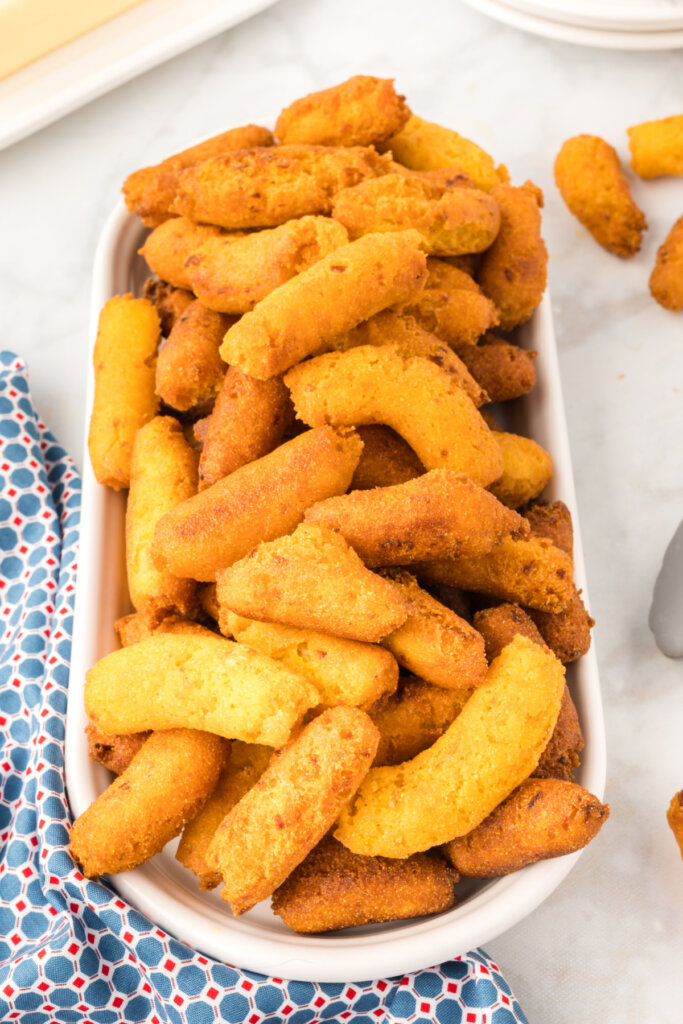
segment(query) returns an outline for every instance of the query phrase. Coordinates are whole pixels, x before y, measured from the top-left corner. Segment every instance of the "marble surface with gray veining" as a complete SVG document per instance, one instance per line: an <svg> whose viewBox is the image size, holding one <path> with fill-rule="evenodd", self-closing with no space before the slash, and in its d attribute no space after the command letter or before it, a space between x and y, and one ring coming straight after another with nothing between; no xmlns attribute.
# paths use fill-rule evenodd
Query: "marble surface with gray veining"
<svg viewBox="0 0 683 1024"><path fill-rule="evenodd" d="M507 165L515 183L531 178L545 190L544 228L550 254L549 271L579 502L606 715L609 760L607 796L612 806L611 820L563 884L533 915L488 944L533 1024L674 1024L681 1019L680 969L683 951L683 865L664 818L671 795L683 786L683 661L668 661L655 647L647 623L652 590L663 552L683 513L683 317L663 310L648 295L647 280L658 246L683 208L683 179L646 182L631 178L634 195L651 225L639 255L625 262L601 250L565 209L552 183L552 162L563 139L580 132L603 135L627 159L627 125L682 111L683 52L605 52L537 38L497 24L454 0L424 0L409 4L386 0L282 0L249 22L161 66L0 154L0 304L3 347L13 348L28 361L35 401L54 431L81 462L90 275L96 240L127 171L160 158L196 139L242 121L272 122L280 107L301 94L361 72L394 77L415 111L473 138Z"/></svg>

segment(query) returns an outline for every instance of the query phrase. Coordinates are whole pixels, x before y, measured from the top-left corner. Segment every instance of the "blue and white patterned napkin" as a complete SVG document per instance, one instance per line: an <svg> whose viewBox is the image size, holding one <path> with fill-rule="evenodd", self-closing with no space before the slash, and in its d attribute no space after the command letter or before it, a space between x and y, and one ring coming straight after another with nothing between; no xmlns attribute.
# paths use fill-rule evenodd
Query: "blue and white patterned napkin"
<svg viewBox="0 0 683 1024"><path fill-rule="evenodd" d="M195 953L130 907L107 886L84 878L68 853L70 814L64 786L64 732L72 632L80 506L80 480L74 464L33 411L24 364L11 352L0 352L0 855L0 1020L32 1024L51 1022L109 1024L120 1021L183 1024L282 1022L304 1024L333 1021L370 1024L391 1020L429 1024L528 1024L497 966L480 950L427 970L382 981L335 984L292 982L240 970Z"/></svg>

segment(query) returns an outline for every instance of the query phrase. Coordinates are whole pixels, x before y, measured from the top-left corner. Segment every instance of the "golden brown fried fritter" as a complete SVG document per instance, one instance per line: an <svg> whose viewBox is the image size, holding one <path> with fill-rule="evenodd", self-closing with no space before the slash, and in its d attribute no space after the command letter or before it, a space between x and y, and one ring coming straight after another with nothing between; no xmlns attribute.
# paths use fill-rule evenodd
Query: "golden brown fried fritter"
<svg viewBox="0 0 683 1024"><path fill-rule="evenodd" d="M95 726L110 734L129 734L149 729L164 730L179 728L199 729L229 738L277 747L285 743L305 712L319 703L318 691L306 678L255 650L220 637L190 634L156 635L112 653L99 660L86 674L85 697L86 712Z"/></svg>
<svg viewBox="0 0 683 1024"><path fill-rule="evenodd" d="M467 877L487 878L501 876L543 859L566 855L585 847L597 834L609 815L609 805L604 805L588 791L574 783L555 779L528 779L469 834L453 840L443 847L443 851L457 870Z"/></svg>
<svg viewBox="0 0 683 1024"><path fill-rule="evenodd" d="M220 354L230 364L259 379L267 379L283 372L307 356L321 350L330 341L387 307L413 299L420 292L426 277L426 262L419 233L412 230L365 236L340 248L270 294L227 332Z"/></svg>
<svg viewBox="0 0 683 1024"><path fill-rule="evenodd" d="M401 129L411 115L403 96L396 93L392 79L384 79L363 75L355 75L338 85L305 96L293 102L280 113L275 126L275 134L281 144L307 144L327 146L364 146L383 143L392 135Z"/></svg>
<svg viewBox="0 0 683 1024"><path fill-rule="evenodd" d="M352 186L368 178L386 173L388 158L380 156L370 147L278 146L270 148L255 148L211 158L180 173L172 211L193 221L214 224L231 230L247 228L273 227L306 214L324 214L330 211L333 196L341 189Z"/></svg>
<svg viewBox="0 0 683 1024"><path fill-rule="evenodd" d="M471 694L471 690L447 689L441 686L436 686L417 678L406 677L400 680L397 692L376 712L371 716L380 733L380 740L373 766L394 765L411 760L422 751L430 747L442 735L464 706Z"/></svg>
<svg viewBox="0 0 683 1024"><path fill-rule="evenodd" d="M574 772L580 763L579 754L585 746L576 708L568 688L565 684L559 715L552 735L533 773L533 777L562 779L572 781Z"/></svg>
<svg viewBox="0 0 683 1024"><path fill-rule="evenodd" d="M198 588L198 596L200 605L208 617L218 622L220 611L220 607L218 603L215 583L206 583Z"/></svg>
<svg viewBox="0 0 683 1024"><path fill-rule="evenodd" d="M512 400L528 393L533 387L536 381L536 372L534 363L537 353L508 342L488 332L473 346L462 347L459 351L460 357L473 377L489 396L490 401L497 403Z"/></svg>
<svg viewBox="0 0 683 1024"><path fill-rule="evenodd" d="M533 621L524 609L515 604L503 603L502 604L476 611L473 617L473 626L483 637L486 650L486 657L489 662L493 661L513 639L515 635L522 635L543 648L549 650Z"/></svg>
<svg viewBox="0 0 683 1024"><path fill-rule="evenodd" d="M218 353L226 330L235 321L231 318L207 308L198 301L193 301L175 323L159 353L156 370L156 391L164 403L177 410L185 411L214 401L221 387L227 367Z"/></svg>
<svg viewBox="0 0 683 1024"><path fill-rule="evenodd" d="M487 190L509 179L505 166L495 167L493 159L479 146L452 130L412 115L402 130L390 138L387 145L396 160L410 169L419 170L434 170L457 167L467 174L478 187Z"/></svg>
<svg viewBox="0 0 683 1024"><path fill-rule="evenodd" d="M523 513L529 523L532 531L535 535L549 539L554 545L573 557L573 529L571 515L568 508L564 502L557 500L551 503L535 502Z"/></svg>
<svg viewBox="0 0 683 1024"><path fill-rule="evenodd" d="M124 199L129 210L142 218L147 227L155 227L170 217L169 209L175 196L179 171L216 155L252 147L266 147L272 145L274 140L270 131L255 125L248 125L227 131L189 148L166 159L159 164L141 169L128 176L123 187Z"/></svg>
<svg viewBox="0 0 683 1024"><path fill-rule="evenodd" d="M485 295L495 303L502 329L508 331L529 320L541 300L547 281L547 250L541 235L541 219L539 209L543 204L543 192L529 181L522 186L500 185L493 189L491 194L500 207L500 229L495 240L482 257L477 274L477 280Z"/></svg>
<svg viewBox="0 0 683 1024"><path fill-rule="evenodd" d="M123 773L151 734L147 731L127 735L109 734L103 732L91 723L85 729L88 742L88 755L91 760L101 764L110 771L118 775Z"/></svg>
<svg viewBox="0 0 683 1024"><path fill-rule="evenodd" d="M631 154L631 166L640 177L649 179L663 175L683 175L683 115L675 115L670 117L642 123L627 129Z"/></svg>
<svg viewBox="0 0 683 1024"><path fill-rule="evenodd" d="M269 541L292 531L303 518L306 509L316 501L347 490L360 457L362 443L354 431L336 431L329 426L303 433L265 456L241 467L175 508L160 520L155 531L154 548L155 558L177 576L208 582L214 581L219 570L234 563L262 541Z"/></svg>
<svg viewBox="0 0 683 1024"><path fill-rule="evenodd" d="M168 614L165 610L147 608L143 611L128 615L118 619L114 624L121 646L125 647L158 633L164 634L191 633L207 636L215 636L214 632L197 622L184 616L176 614Z"/></svg>
<svg viewBox="0 0 683 1024"><path fill-rule="evenodd" d="M218 574L217 590L220 607L249 618L312 629L335 636L376 643L405 621L407 613L403 599L391 584L366 568L358 556L338 533L304 522L289 536L261 544L244 558Z"/></svg>
<svg viewBox="0 0 683 1024"><path fill-rule="evenodd" d="M658 250L655 265L649 279L650 292L657 302L665 308L675 312L683 310L683 215L675 223L664 241Z"/></svg>
<svg viewBox="0 0 683 1024"><path fill-rule="evenodd" d="M619 256L631 256L639 250L643 232L647 227L645 217L632 198L628 183L621 170L617 153L606 141L596 136L580 135L569 139L564 143L555 161L555 182L568 208L587 229L600 245Z"/></svg>
<svg viewBox="0 0 683 1024"><path fill-rule="evenodd" d="M129 487L133 444L137 431L155 416L158 408L158 400L154 392L154 383L157 347L160 334L159 317L153 305L147 299L134 299L129 295L111 297L101 311L93 354L95 390L88 437L88 449L93 470L98 482L119 490Z"/></svg>
<svg viewBox="0 0 683 1024"><path fill-rule="evenodd" d="M500 479L490 485L490 490L503 504L512 508L519 508L540 495L552 478L553 466L551 457L547 451L533 439L505 432L494 432L494 436L503 456L504 468Z"/></svg>
<svg viewBox="0 0 683 1024"><path fill-rule="evenodd" d="M440 858L421 853L402 860L376 857L364 857L352 853L330 836L321 841L276 891L272 901L272 910L293 930L300 933L324 932L362 925L418 917L451 909L455 902L454 885L458 878L457 873Z"/></svg>
<svg viewBox="0 0 683 1024"><path fill-rule="evenodd" d="M369 717L357 708L337 707L325 711L306 726L292 742L274 758L256 784L227 815L216 833L209 849L208 863L221 871L225 884L222 894L237 917L271 894L324 836L367 774L377 747L378 733Z"/></svg>
<svg viewBox="0 0 683 1024"><path fill-rule="evenodd" d="M487 297L469 274L445 261L429 258L427 262L428 277L425 287L415 301L406 303L401 308L402 312L414 316L420 325L458 350L465 346L474 345L485 332L499 323L498 313L492 301Z"/></svg>
<svg viewBox="0 0 683 1024"><path fill-rule="evenodd" d="M215 834L224 818L229 812L256 783L267 767L273 755L273 748L234 741L231 745L228 763L221 774L216 787L201 810L185 826L176 853L176 859L198 877L200 890L211 890L223 881L220 872L209 867L206 860L206 854Z"/></svg>
<svg viewBox="0 0 683 1024"><path fill-rule="evenodd" d="M681 853L683 859L683 790L675 794L670 803L667 813L667 821L679 846Z"/></svg>
<svg viewBox="0 0 683 1024"><path fill-rule="evenodd" d="M485 684L475 690L447 731L430 747L405 764L370 769L352 804L343 811L334 836L355 853L397 857L406 857L470 832L534 770L554 728L564 687L564 670L558 660L525 638L517 636L490 666Z"/></svg>
<svg viewBox="0 0 683 1024"><path fill-rule="evenodd" d="M186 267L186 262L208 239L240 238L242 233L229 236L218 228L207 224L196 224L184 217L173 217L151 232L139 252L143 256L151 270L161 278L177 288L192 291L190 268Z"/></svg>
<svg viewBox="0 0 683 1024"><path fill-rule="evenodd" d="M190 729L173 729L150 736L122 774L74 821L69 839L72 856L81 864L86 878L130 870L157 854L199 810L215 787L224 765L228 744L218 736Z"/></svg>
<svg viewBox="0 0 683 1024"><path fill-rule="evenodd" d="M209 308L231 314L241 314L247 312L274 290L348 242L347 232L341 224L327 217L305 216L275 228L239 235L226 234L209 238L187 258L185 268L194 293Z"/></svg>
<svg viewBox="0 0 683 1024"><path fill-rule="evenodd" d="M415 478L425 472L424 467L415 453L405 441L390 428L380 425L359 426L358 433L363 443L363 451L350 485L350 490L365 490L377 487L387 487L406 482Z"/></svg>
<svg viewBox="0 0 683 1024"><path fill-rule="evenodd" d="M371 179L337 193L332 202L332 216L346 228L350 238L355 239L372 232L391 232L414 228L421 233L427 251L436 255L451 256L482 251L490 247L500 228L500 213L496 201L484 191L474 188L447 188L414 175L386 174L379 178Z"/></svg>
<svg viewBox="0 0 683 1024"><path fill-rule="evenodd" d="M580 591L575 590L568 604L560 613L554 614L537 610L530 610L530 614L547 645L564 664L575 661L589 650L591 641L591 630L595 623L583 604Z"/></svg>
<svg viewBox="0 0 683 1024"><path fill-rule="evenodd" d="M212 412L207 422L199 464L199 489L203 490L243 466L270 453L280 444L294 414L288 390L279 376L266 381L259 381L242 373L232 365L226 374Z"/></svg>
<svg viewBox="0 0 683 1024"><path fill-rule="evenodd" d="M298 418L309 424L364 425L379 423L391 427L410 445L427 469L446 468L467 475L484 487L501 476L503 461L500 449L474 404L450 372L423 357L404 358L391 346L360 346L344 352L328 353L296 366L285 375L285 382L290 390Z"/></svg>
<svg viewBox="0 0 683 1024"><path fill-rule="evenodd" d="M401 569L385 571L382 575L393 583L407 603L408 615L406 622L381 642L392 653L403 667L431 684L461 691L468 691L482 684L486 677L487 666L483 642L478 632L467 621L423 590L411 574Z"/></svg>
<svg viewBox="0 0 683 1024"><path fill-rule="evenodd" d="M339 532L360 556L367 566L372 568L407 564L463 554L487 553L504 535L530 532L527 522L466 476L447 469L429 471L413 480L393 486L355 492L323 500L307 509L304 520Z"/></svg>
<svg viewBox="0 0 683 1024"><path fill-rule="evenodd" d="M143 296L155 306L160 319L161 333L164 337L168 337L175 323L183 314L195 297L190 291L176 287L164 281L150 276L145 282L143 288Z"/></svg>

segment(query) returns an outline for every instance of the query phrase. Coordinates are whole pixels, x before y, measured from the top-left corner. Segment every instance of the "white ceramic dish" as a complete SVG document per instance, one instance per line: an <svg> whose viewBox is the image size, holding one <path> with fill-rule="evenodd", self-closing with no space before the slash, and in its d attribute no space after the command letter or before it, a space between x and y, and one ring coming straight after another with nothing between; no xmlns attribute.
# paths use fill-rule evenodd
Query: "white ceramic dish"
<svg viewBox="0 0 683 1024"><path fill-rule="evenodd" d="M505 6L549 20L603 30L647 32L679 30L683 28L683 2L679 0L635 0L498 0Z"/></svg>
<svg viewBox="0 0 683 1024"><path fill-rule="evenodd" d="M530 33L556 40L580 45L610 49L649 51L683 48L683 28L655 31L605 29L566 22L530 13L526 10L521 10L502 0L462 0L470 7L503 23Z"/></svg>
<svg viewBox="0 0 683 1024"><path fill-rule="evenodd" d="M243 21L276 2L276 0L145 0L145 2L27 66L0 82L0 150L14 143L147 70Z"/></svg>
<svg viewBox="0 0 683 1024"><path fill-rule="evenodd" d="M579 854L540 863L500 880L475 887L453 911L434 917L311 937L293 934L262 904L236 921L216 893L199 892L193 876L175 861L171 845L146 865L111 880L120 894L152 920L195 949L228 963L279 977L330 982L385 977L431 966L492 939L531 912L557 887L574 864ZM123 552L124 496L96 483L85 451L82 520L74 636L66 738L66 782L73 815L79 815L111 780L105 769L87 759L83 689L85 672L94 662L117 646L113 628L114 619L130 610L126 590ZM538 351L538 382L531 396L517 403L508 425L537 439L552 453L556 474L546 496L550 499L562 497L574 514L576 579L585 594L585 576L571 464L549 299L547 295L523 334L522 342ZM137 291L147 272L137 252L145 229L120 202L107 221L96 253L92 298L91 334L94 342L100 308L114 294ZM587 743L578 780L599 798L603 796L605 777L605 741L597 666L593 649L567 672ZM93 372L89 365L86 435L93 393Z"/></svg>

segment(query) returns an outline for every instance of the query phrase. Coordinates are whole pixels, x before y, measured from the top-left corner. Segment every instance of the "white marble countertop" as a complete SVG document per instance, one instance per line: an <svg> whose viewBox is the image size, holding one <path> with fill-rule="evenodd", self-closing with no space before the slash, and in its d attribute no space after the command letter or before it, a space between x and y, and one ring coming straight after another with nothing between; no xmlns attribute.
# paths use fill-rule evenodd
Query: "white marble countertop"
<svg viewBox="0 0 683 1024"><path fill-rule="evenodd" d="M649 298L647 280L657 247L683 208L683 180L631 183L651 226L639 256L624 262L600 249L564 208L552 182L552 161L563 139L580 131L604 136L627 158L627 125L681 111L681 52L638 53L586 49L530 36L502 26L452 0L426 0L410 5L384 0L283 0L265 13L146 74L0 154L0 297L3 343L27 359L37 408L80 463L90 276L95 242L126 173L236 122L269 122L289 100L359 72L396 77L413 110L473 138L508 166L515 183L530 177L545 189L544 231L550 254L550 278L587 563L607 723L609 823L561 887L531 917L488 944L532 1023L666 1024L680 1020L679 972L683 950L683 865L664 818L669 799L683 784L683 663L666 660L655 647L646 623L653 583L666 544L683 514L683 316L664 311Z"/></svg>

